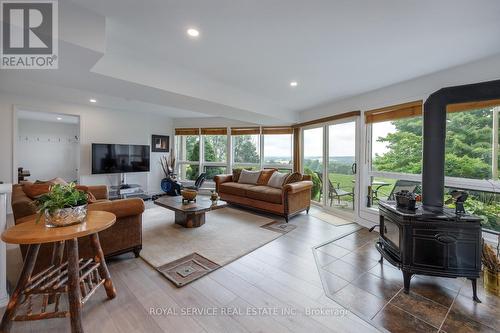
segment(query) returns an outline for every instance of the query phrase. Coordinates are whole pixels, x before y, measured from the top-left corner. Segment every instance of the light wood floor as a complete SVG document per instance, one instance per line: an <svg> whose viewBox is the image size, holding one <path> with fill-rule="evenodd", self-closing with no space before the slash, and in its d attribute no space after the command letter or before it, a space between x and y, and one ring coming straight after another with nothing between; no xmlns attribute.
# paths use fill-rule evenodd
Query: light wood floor
<svg viewBox="0 0 500 333"><path fill-rule="evenodd" d="M84 306L84 327L87 332L146 332L150 333L159 332L306 332L310 333L325 332L373 332L378 330L353 314L336 315L307 314L308 309L328 311L341 310L341 306L325 296L311 248L354 229L355 225L336 227L308 215L300 215L289 222L298 226L295 230L197 281L179 289L175 287L141 259L136 259L129 255L107 262L118 294L114 300L107 301L103 288ZM69 332L69 319L52 319L43 321L14 323L12 332ZM204 310L209 311L227 311L226 315L184 315L184 311ZM246 311L260 311L271 311L296 311L283 315L264 314L247 316ZM163 309L178 314L150 315L151 309ZM8 267L14 271L16 265L10 262ZM234 312L238 309L243 315Z"/></svg>

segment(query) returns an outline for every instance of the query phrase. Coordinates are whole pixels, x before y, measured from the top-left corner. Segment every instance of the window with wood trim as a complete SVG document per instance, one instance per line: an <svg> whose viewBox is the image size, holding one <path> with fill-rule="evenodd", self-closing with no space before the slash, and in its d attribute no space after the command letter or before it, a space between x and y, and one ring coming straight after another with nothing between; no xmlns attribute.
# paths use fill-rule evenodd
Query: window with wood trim
<svg viewBox="0 0 500 333"><path fill-rule="evenodd" d="M260 154L260 127L242 127L240 128L231 128L232 152L232 162L235 164L245 166L260 166L261 157Z"/></svg>
<svg viewBox="0 0 500 333"><path fill-rule="evenodd" d="M199 173L200 155L200 142L199 129L176 129L175 144L176 149L175 150L178 170L178 174L181 179L192 180L196 179Z"/></svg>
<svg viewBox="0 0 500 333"><path fill-rule="evenodd" d="M290 172L293 167L293 129L290 127L265 127L262 129L263 151L263 167L273 167L286 169Z"/></svg>
<svg viewBox="0 0 500 333"><path fill-rule="evenodd" d="M370 157L371 167L371 171L376 171L415 174L420 174L422 167L422 101L412 102L365 112L365 121L369 127L370 139L369 147L371 152Z"/></svg>

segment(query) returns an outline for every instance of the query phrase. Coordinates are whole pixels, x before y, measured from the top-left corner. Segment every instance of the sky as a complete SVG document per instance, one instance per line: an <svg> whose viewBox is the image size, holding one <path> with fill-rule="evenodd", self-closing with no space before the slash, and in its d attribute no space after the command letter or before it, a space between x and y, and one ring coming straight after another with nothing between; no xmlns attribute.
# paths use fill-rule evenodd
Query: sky
<svg viewBox="0 0 500 333"><path fill-rule="evenodd" d="M340 156L355 156L355 123L352 122L330 125L329 130L330 134L329 141L329 154L331 157ZM304 131L304 153L305 157L315 157L322 156L323 152L323 127L310 129ZM372 129L374 141L372 147L373 154L377 153L381 155L388 151L386 143L376 142L377 137L385 137L388 133L392 133L396 130L394 125L389 122L374 123Z"/></svg>

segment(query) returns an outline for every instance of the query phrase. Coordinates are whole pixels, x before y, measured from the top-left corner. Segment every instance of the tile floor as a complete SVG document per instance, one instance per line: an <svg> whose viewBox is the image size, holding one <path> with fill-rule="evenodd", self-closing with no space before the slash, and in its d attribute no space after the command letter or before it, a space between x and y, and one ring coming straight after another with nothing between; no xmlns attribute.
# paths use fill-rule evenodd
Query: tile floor
<svg viewBox="0 0 500 333"><path fill-rule="evenodd" d="M478 293L482 303L473 303L470 283L464 279L454 279L420 276L412 277L410 294L404 294L402 272L387 262L379 264L380 255L374 245L379 233L370 233L365 227L331 242L318 246L314 248L316 262L326 294L330 298L376 326L394 332L500 332L500 297L489 294L482 288L482 281L478 281Z"/></svg>

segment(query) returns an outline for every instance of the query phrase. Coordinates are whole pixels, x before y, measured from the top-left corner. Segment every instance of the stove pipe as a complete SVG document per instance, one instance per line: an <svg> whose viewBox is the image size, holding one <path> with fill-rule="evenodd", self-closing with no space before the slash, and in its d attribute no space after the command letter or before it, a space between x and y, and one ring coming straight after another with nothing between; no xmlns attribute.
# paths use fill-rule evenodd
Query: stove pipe
<svg viewBox="0 0 500 333"><path fill-rule="evenodd" d="M441 89L430 95L424 104L423 121L423 159L422 182L422 193L423 205L428 208L435 209L442 209L444 202L444 182L445 150L446 128L446 108L448 104L472 102L500 99L500 80L481 83L451 87Z"/></svg>

